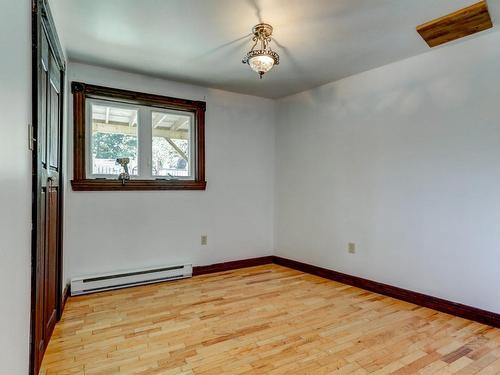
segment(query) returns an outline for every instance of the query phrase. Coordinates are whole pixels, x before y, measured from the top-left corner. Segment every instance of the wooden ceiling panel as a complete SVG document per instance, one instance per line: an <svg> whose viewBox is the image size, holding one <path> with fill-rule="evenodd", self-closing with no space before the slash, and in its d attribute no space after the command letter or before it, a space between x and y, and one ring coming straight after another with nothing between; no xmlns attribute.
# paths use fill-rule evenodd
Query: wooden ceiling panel
<svg viewBox="0 0 500 375"><path fill-rule="evenodd" d="M489 29L493 26L486 1L484 0L470 6L418 26L417 31L431 48L472 34Z"/></svg>

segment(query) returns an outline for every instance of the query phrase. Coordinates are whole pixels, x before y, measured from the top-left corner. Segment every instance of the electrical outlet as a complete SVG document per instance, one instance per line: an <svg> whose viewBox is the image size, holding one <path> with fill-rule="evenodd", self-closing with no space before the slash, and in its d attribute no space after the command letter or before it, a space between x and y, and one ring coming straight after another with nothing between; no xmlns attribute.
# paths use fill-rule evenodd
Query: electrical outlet
<svg viewBox="0 0 500 375"><path fill-rule="evenodd" d="M207 245L208 237L207 235L201 235L201 245Z"/></svg>
<svg viewBox="0 0 500 375"><path fill-rule="evenodd" d="M348 244L348 252L352 254L356 253L356 244L352 242L351 242L349 243Z"/></svg>

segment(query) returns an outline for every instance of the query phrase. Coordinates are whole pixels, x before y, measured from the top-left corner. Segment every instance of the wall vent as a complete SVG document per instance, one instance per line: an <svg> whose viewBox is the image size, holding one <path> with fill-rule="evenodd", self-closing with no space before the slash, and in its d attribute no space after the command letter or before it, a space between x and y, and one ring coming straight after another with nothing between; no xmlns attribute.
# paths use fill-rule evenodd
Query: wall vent
<svg viewBox="0 0 500 375"><path fill-rule="evenodd" d="M133 286L155 283L163 281L187 278L192 276L192 264L179 265L138 269L114 273L109 273L75 278L71 280L71 294L72 296L128 287Z"/></svg>

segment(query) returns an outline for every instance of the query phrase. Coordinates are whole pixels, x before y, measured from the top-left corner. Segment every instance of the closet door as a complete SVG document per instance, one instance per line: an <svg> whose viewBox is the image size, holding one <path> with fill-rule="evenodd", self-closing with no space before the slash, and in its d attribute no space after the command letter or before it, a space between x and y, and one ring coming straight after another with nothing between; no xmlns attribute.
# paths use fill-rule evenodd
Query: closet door
<svg viewBox="0 0 500 375"><path fill-rule="evenodd" d="M61 187L62 113L63 71L51 46L45 4L41 2L36 16L38 35L37 39L38 43L35 56L37 60L36 85L37 89L36 106L36 127L33 171L34 175L34 210L36 218L35 235L33 290L34 301L32 320L33 359L32 373L37 374L41 364L45 350L49 341L60 312L61 304L61 279L60 275L61 253L60 243L61 225L60 211L61 195Z"/></svg>

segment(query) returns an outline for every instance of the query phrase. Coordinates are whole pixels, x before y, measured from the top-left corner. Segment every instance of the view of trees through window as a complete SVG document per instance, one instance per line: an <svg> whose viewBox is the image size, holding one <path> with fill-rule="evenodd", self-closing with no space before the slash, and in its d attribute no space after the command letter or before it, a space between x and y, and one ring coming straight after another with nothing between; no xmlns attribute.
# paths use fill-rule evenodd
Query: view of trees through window
<svg viewBox="0 0 500 375"><path fill-rule="evenodd" d="M92 146L91 148L93 159L93 173L98 174L119 174L121 171L121 167L116 163L116 159L128 157L130 159L129 168L129 172L135 176L137 173L137 160L138 140L137 136L126 135L125 134L93 132Z"/></svg>
<svg viewBox="0 0 500 375"><path fill-rule="evenodd" d="M93 134L92 152L96 159L112 159L119 155L123 157L135 158L137 150L137 137L130 136L122 134L110 134L97 132Z"/></svg>
<svg viewBox="0 0 500 375"><path fill-rule="evenodd" d="M176 112L152 111L151 115L152 133L152 176L179 177L189 176L190 150L190 138L192 122L190 116Z"/></svg>
<svg viewBox="0 0 500 375"><path fill-rule="evenodd" d="M182 151L183 155L176 150L164 137L153 137L152 154L152 173L156 176L177 176L181 175L188 176L188 161L185 157L189 155L189 144L188 140L178 139L171 139L172 142Z"/></svg>
<svg viewBox="0 0 500 375"><path fill-rule="evenodd" d="M116 158L130 158L129 169L130 175L137 175L138 171L137 165L138 157L138 125L137 123L138 113L137 109L107 106L101 105L92 105L92 130L91 149L93 165L92 170L93 174L100 175L117 175L121 172L121 168L116 162Z"/></svg>

